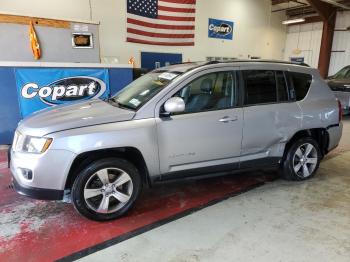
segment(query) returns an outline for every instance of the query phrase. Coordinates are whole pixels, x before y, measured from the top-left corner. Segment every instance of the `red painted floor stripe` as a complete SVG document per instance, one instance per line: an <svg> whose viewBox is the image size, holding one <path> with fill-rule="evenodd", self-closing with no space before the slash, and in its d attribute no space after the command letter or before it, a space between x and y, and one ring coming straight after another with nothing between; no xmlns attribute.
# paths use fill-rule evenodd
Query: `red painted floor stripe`
<svg viewBox="0 0 350 262"><path fill-rule="evenodd" d="M90 221L78 215L71 205L58 202L35 201L18 195L11 189L6 188L10 181L9 170L0 170L0 261L49 261L56 260L141 228L201 206L215 200L221 199L271 179L272 175L236 175L219 178L213 178L195 182L189 182L177 184L169 184L156 187L143 193L136 204L134 209L125 217L111 222L101 223Z"/></svg>
<svg viewBox="0 0 350 262"><path fill-rule="evenodd" d="M6 162L7 160L7 151L3 150L0 150L0 164L2 162Z"/></svg>

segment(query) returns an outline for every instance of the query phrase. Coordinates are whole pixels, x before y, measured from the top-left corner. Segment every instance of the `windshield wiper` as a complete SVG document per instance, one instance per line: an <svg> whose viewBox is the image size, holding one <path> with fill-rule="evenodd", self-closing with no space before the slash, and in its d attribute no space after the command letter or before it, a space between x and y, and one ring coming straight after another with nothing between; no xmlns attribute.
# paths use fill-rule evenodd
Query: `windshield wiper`
<svg viewBox="0 0 350 262"><path fill-rule="evenodd" d="M113 105L123 109L127 109L129 110L136 111L134 110L136 109L131 106L124 104L119 103L115 98L109 98L105 101Z"/></svg>
<svg viewBox="0 0 350 262"><path fill-rule="evenodd" d="M135 108L131 106L124 104L122 104L118 102L116 102L118 106L119 107L124 109L128 109L134 111L135 111Z"/></svg>

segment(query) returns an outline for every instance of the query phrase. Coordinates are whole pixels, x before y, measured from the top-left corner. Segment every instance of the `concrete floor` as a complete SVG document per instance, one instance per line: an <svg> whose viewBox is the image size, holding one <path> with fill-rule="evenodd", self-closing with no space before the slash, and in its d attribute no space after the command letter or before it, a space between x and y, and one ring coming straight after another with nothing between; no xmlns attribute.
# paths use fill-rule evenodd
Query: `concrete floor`
<svg viewBox="0 0 350 262"><path fill-rule="evenodd" d="M171 261L271 261L350 261L350 117L344 120L344 131L341 143L337 149L329 155L321 164L319 171L313 179L303 182L290 182L278 180L185 217L81 259L81 261Z"/></svg>

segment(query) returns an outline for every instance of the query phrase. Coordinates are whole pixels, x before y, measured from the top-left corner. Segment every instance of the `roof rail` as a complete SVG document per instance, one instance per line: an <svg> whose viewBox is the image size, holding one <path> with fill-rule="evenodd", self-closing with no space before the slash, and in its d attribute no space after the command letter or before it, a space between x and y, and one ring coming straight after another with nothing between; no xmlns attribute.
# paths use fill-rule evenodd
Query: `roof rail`
<svg viewBox="0 0 350 262"><path fill-rule="evenodd" d="M309 65L303 62L293 62L278 60L271 60L253 59L248 59L244 60L236 59L238 60L234 60L220 61L218 60L210 61L204 64L205 65L215 64L224 63L231 63L248 62L257 62L274 63L281 64L294 65L298 65L307 67L311 67Z"/></svg>

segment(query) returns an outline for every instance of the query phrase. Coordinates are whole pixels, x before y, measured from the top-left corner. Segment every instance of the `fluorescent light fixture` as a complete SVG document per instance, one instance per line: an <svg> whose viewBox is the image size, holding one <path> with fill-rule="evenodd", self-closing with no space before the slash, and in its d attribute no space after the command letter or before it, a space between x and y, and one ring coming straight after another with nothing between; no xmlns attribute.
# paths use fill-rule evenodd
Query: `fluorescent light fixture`
<svg viewBox="0 0 350 262"><path fill-rule="evenodd" d="M298 19L294 19L282 21L282 24L286 25L291 24L305 22L305 18L296 18Z"/></svg>

